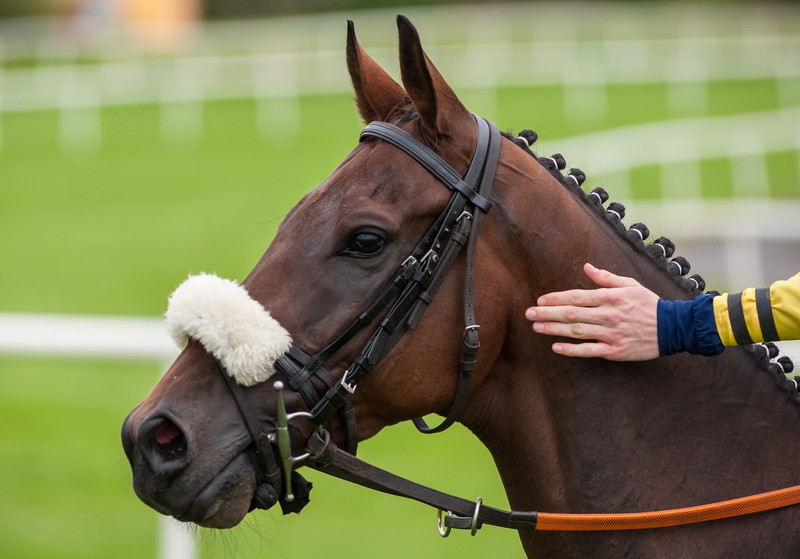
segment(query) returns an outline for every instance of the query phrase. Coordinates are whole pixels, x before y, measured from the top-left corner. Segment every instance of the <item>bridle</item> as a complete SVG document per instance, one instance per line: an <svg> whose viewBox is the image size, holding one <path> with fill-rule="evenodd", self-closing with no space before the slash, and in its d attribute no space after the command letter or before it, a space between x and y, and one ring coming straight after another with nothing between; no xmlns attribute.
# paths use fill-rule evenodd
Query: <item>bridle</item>
<svg viewBox="0 0 800 559"><path fill-rule="evenodd" d="M360 142L375 138L392 144L410 156L453 192L449 202L379 294L356 319L325 347L312 356L295 346L276 361L275 368L284 375L289 388L302 396L310 412L300 412L279 418L275 431L268 434L260 425L239 385L221 368L254 443L254 454L259 480L254 506L267 509L278 500L286 513L300 506L296 497L308 483L288 466L305 457L290 457L287 426L280 423L302 416L323 428L337 412L344 426L346 451L354 456L357 448L357 432L354 410L348 396L354 393L359 382L371 372L407 331L415 328L463 247L467 247L464 298L464 329L458 368L458 381L454 399L446 418L438 425L430 428L422 418L415 419L414 424L422 433L439 433L456 422L465 404L480 344L474 309L473 266L478 234L485 214L492 207L489 198L500 151L501 135L495 124L473 115L477 128L476 148L467 172L463 177L437 154L411 135L395 125L378 121L369 124L361 131ZM339 380L324 368L324 363L336 352L377 319L385 313L367 342ZM281 451L283 468L276 463L272 449L274 443ZM321 396L313 380L325 387ZM281 477L285 491L280 495Z"/></svg>
<svg viewBox="0 0 800 559"><path fill-rule="evenodd" d="M345 424L347 450L354 455L356 451L356 432L354 414L348 396L354 392L359 382L372 371L406 332L415 328L463 246L467 245L466 279L464 297L464 332L459 363L459 374L456 395L449 413L440 425L431 428L421 418L413 421L422 433L441 432L454 423L464 406L479 347L478 326L475 320L473 297L473 267L475 248L483 217L490 208L489 196L499 156L501 134L493 123L475 116L478 132L476 149L465 177L461 175L432 150L401 128L385 122L372 122L363 129L360 139L376 138L392 144L413 158L453 192L450 201L379 295L353 323L324 348L311 358L295 346L276 362L276 366L286 377L290 387L302 395L310 411L310 418L316 425L323 425L338 411ZM366 344L338 382L323 367L324 362L363 329L371 324L391 303L391 306ZM326 388L324 395L319 397L311 379L317 378Z"/></svg>
<svg viewBox="0 0 800 559"><path fill-rule="evenodd" d="M307 502L311 486L293 468L297 461L322 472L376 490L420 501L438 509L437 523L440 534L446 537L452 528L470 530L473 535L484 523L514 529L576 531L649 529L715 520L800 504L800 486L697 507L640 513L604 514L568 514L502 510L431 489L356 459L357 437L354 408L348 398L409 329L414 330L462 248L467 246L464 303L464 327L455 398L444 420L437 427L429 427L421 417L413 422L422 433L437 433L453 425L464 408L480 345L473 301L473 274L475 249L482 220L491 207L490 194L499 157L501 134L493 123L475 116L478 132L477 146L466 175L462 176L432 150L400 128L386 122L372 122L362 130L360 141L375 138L390 143L410 156L453 192L448 204L377 297L346 329L312 357L295 345L274 363L292 390L300 394L309 410L287 414L283 398L284 382L275 381L278 414L275 426L265 431L257 419L241 387L219 364L254 443L257 487L251 507L267 509L279 501L284 513L299 512ZM329 358L385 312L372 335L339 380L323 367ZM305 454L293 457L288 427L290 421L303 416L319 427L308 441ZM327 425L338 412L345 430L345 451L332 442ZM321 396L313 380L325 387ZM276 461L274 447L278 449L281 465Z"/></svg>

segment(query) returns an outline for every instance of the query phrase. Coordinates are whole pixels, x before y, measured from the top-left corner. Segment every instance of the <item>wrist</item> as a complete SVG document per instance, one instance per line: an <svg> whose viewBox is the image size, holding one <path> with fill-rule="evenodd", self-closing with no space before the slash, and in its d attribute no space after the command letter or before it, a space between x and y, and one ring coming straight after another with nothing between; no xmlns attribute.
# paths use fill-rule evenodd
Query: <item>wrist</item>
<svg viewBox="0 0 800 559"><path fill-rule="evenodd" d="M667 301L659 299L657 307L657 331L659 350L660 355L669 355L683 351L709 356L717 355L723 351L724 347L717 332L713 309L713 295L702 295L690 301Z"/></svg>

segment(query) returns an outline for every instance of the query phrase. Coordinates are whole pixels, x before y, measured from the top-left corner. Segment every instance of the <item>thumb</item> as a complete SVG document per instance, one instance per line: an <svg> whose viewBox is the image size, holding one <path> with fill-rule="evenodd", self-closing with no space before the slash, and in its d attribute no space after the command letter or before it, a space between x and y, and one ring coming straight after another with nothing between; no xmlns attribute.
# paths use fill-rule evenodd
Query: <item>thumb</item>
<svg viewBox="0 0 800 559"><path fill-rule="evenodd" d="M640 284L632 278L620 276L618 276L606 270L600 269L595 267L589 263L584 264L584 271L591 280L600 287L613 288L637 286Z"/></svg>

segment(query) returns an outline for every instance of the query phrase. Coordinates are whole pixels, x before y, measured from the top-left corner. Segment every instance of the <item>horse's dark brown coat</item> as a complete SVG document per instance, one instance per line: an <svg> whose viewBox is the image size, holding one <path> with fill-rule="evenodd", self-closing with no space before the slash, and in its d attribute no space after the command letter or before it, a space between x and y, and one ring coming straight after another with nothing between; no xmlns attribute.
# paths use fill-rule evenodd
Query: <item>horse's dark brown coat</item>
<svg viewBox="0 0 800 559"><path fill-rule="evenodd" d="M800 415L797 404L750 354L734 348L715 358L680 355L637 364L563 358L550 352L550 340L532 333L523 311L543 292L589 286L581 268L588 261L619 274L633 276L667 299L691 296L580 199L514 143L504 140L490 210L481 232L476 259L476 305L482 345L470 399L461 419L492 452L513 509L558 512L632 512L680 507L734 498L800 483ZM374 297L446 203L450 192L405 154L381 141L368 141L358 145L343 163L287 215L270 247L243 284L291 333L297 346L311 353L326 345ZM244 453L249 439L213 359L196 343L187 348L143 402L126 418L122 437L132 465L137 495L160 511L204 525L226 527L237 524L246 513L255 485L252 465ZM407 334L353 396L361 440L377 434L384 426L448 408L455 389L463 276L463 256L453 269L416 330ZM473 119L422 50L417 33L407 20L399 18L402 87L363 51L349 28L347 61L362 119L391 121L428 144L461 173L465 171L476 142ZM726 557L800 557L799 510L794 508L701 525L630 533L520 533L528 557ZM167 419L179 427L186 437L186 456L165 465L159 462L150 442L155 426ZM341 255L341 247L356 230L367 227L386 236L386 249L376 258L356 259ZM251 402L265 421L275 416L275 397L269 382L250 389ZM363 332L325 365L340 376L369 333ZM303 426L295 440L309 433L311 426ZM289 410L302 406L293 396Z"/></svg>

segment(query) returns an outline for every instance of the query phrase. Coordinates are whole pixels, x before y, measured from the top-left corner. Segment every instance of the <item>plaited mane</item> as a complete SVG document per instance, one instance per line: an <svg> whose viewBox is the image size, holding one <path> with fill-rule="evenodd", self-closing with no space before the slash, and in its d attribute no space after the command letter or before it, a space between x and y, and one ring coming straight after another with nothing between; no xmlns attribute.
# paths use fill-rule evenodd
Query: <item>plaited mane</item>
<svg viewBox="0 0 800 559"><path fill-rule="evenodd" d="M589 206L608 223L637 250L648 255L660 269L674 280L680 288L693 297L702 293L706 286L705 280L698 274L685 278L691 268L689 262L683 256L674 256L675 246L667 237L659 237L650 244L643 243L649 236L649 230L644 223L635 223L626 229L622 221L625 216L625 206L615 201L603 206L610 199L608 194L603 188L597 187L587 194L581 187L587 177L579 168L571 168L568 175L561 174L567 165L563 156L557 153L547 157L538 157L531 148L539 136L533 130L525 129L516 135L509 133L502 134L531 156L567 189ZM788 393L794 403L800 406L800 375L789 379L786 375L794 370L794 364L788 356L779 356L779 349L774 343L768 342L741 347L756 360L762 370L773 376L780 389ZM718 291L709 291L710 294L719 295Z"/></svg>

